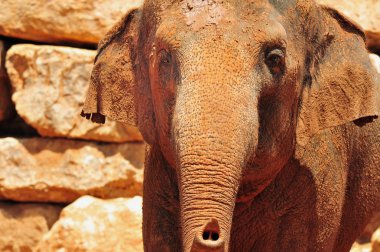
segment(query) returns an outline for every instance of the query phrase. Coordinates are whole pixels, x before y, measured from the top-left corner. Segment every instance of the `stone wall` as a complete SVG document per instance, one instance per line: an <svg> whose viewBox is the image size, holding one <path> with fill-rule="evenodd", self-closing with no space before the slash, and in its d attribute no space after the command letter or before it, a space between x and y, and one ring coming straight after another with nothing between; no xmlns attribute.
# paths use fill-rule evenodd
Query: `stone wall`
<svg viewBox="0 0 380 252"><path fill-rule="evenodd" d="M83 119L80 115L88 86L97 44L102 37L125 12L140 5L141 0L70 0L66 1L16 0L12 1L0 1L0 230L0 251L142 251L141 216L143 170L145 149L142 137L137 128L109 120L105 125L97 125Z"/></svg>
<svg viewBox="0 0 380 252"><path fill-rule="evenodd" d="M109 120L103 125L92 124L79 116L88 85L97 43L110 27L128 10L140 5L143 0L70 0L64 1L22 0L4 1L0 2L0 230L0 251L142 251L141 212L144 148L141 135L136 128ZM330 0L318 0L339 9L363 26L367 36L368 48L372 51L371 60L380 72L380 57L375 54L380 52L380 2L375 0L346 2ZM367 228L359 242L369 242L374 231L380 225L378 215ZM358 243L353 247L353 251L365 251L370 244L362 246ZM372 238L374 246L379 247L380 237L379 232Z"/></svg>

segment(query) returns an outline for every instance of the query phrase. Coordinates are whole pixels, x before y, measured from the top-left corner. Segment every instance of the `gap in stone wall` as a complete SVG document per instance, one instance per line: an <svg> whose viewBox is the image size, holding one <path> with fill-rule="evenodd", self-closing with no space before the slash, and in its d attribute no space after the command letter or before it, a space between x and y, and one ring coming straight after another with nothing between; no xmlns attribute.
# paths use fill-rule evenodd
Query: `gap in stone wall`
<svg viewBox="0 0 380 252"><path fill-rule="evenodd" d="M369 52L376 54L380 56L380 39L378 34L375 34L370 32L366 32L366 36L367 40L366 42L367 44L367 48Z"/></svg>
<svg viewBox="0 0 380 252"><path fill-rule="evenodd" d="M40 136L36 130L32 127L27 124L24 120L17 115L10 119L3 122L0 122L0 137L21 137L25 138L38 137Z"/></svg>
<svg viewBox="0 0 380 252"><path fill-rule="evenodd" d="M91 50L95 50L97 49L97 45L86 43L73 42L61 41L56 43L50 42L41 42L30 40L21 39L17 38L1 36L0 34L0 40L4 41L5 43L9 45L6 49L7 50L12 46L18 44L26 44L43 45L62 46Z"/></svg>

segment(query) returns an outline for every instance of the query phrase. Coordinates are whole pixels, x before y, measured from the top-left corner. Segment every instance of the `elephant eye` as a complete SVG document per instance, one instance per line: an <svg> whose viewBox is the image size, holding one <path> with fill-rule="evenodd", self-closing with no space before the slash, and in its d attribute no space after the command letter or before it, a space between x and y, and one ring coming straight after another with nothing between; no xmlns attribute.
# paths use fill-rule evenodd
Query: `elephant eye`
<svg viewBox="0 0 380 252"><path fill-rule="evenodd" d="M159 63L161 65L169 65L171 63L172 59L171 60L171 55L168 51L164 50L162 50L158 53Z"/></svg>
<svg viewBox="0 0 380 252"><path fill-rule="evenodd" d="M172 56L169 52L163 49L158 54L158 61L159 77L161 81L162 84L165 85L171 80L172 76L172 60L173 62Z"/></svg>
<svg viewBox="0 0 380 252"><path fill-rule="evenodd" d="M265 60L265 62L268 67L270 71L273 75L278 75L282 73L283 73L285 66L285 53L283 50L279 49L272 49L266 53Z"/></svg>

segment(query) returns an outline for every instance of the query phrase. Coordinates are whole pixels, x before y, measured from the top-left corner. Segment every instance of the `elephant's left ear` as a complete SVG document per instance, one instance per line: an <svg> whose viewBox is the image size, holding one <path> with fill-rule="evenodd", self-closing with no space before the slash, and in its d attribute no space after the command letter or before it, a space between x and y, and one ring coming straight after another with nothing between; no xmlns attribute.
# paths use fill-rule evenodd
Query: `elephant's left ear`
<svg viewBox="0 0 380 252"><path fill-rule="evenodd" d="M321 6L322 25L326 25L320 35L317 44L313 50L310 61L309 72L309 82L304 86L302 95L297 128L297 142L302 145L306 145L310 138L315 134L327 128L336 126L365 117L377 117L379 113L379 101L380 85L378 75L371 63L365 45L365 37L364 33L360 27L337 11L328 7Z"/></svg>
<svg viewBox="0 0 380 252"><path fill-rule="evenodd" d="M132 125L136 125L136 117L135 94L136 81L134 71L134 49L137 43L138 31L138 26L140 18L140 9L133 9L128 13L110 30L99 44L97 54L92 72L88 91L81 115L97 123L105 123L105 116L116 121L123 122Z"/></svg>

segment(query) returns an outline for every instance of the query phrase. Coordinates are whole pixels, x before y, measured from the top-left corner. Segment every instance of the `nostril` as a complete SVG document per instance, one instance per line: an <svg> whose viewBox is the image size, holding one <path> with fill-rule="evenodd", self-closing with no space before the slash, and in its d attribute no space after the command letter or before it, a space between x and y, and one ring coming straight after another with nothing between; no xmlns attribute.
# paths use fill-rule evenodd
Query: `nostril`
<svg viewBox="0 0 380 252"><path fill-rule="evenodd" d="M202 236L203 238L203 240L208 240L210 236L210 232L206 231L204 231Z"/></svg>
<svg viewBox="0 0 380 252"><path fill-rule="evenodd" d="M217 241L219 238L219 234L215 232L214 231L211 235L211 239L214 241Z"/></svg>
<svg viewBox="0 0 380 252"><path fill-rule="evenodd" d="M202 235L203 240L208 240L217 241L219 239L219 235L218 232L208 231L204 231Z"/></svg>

